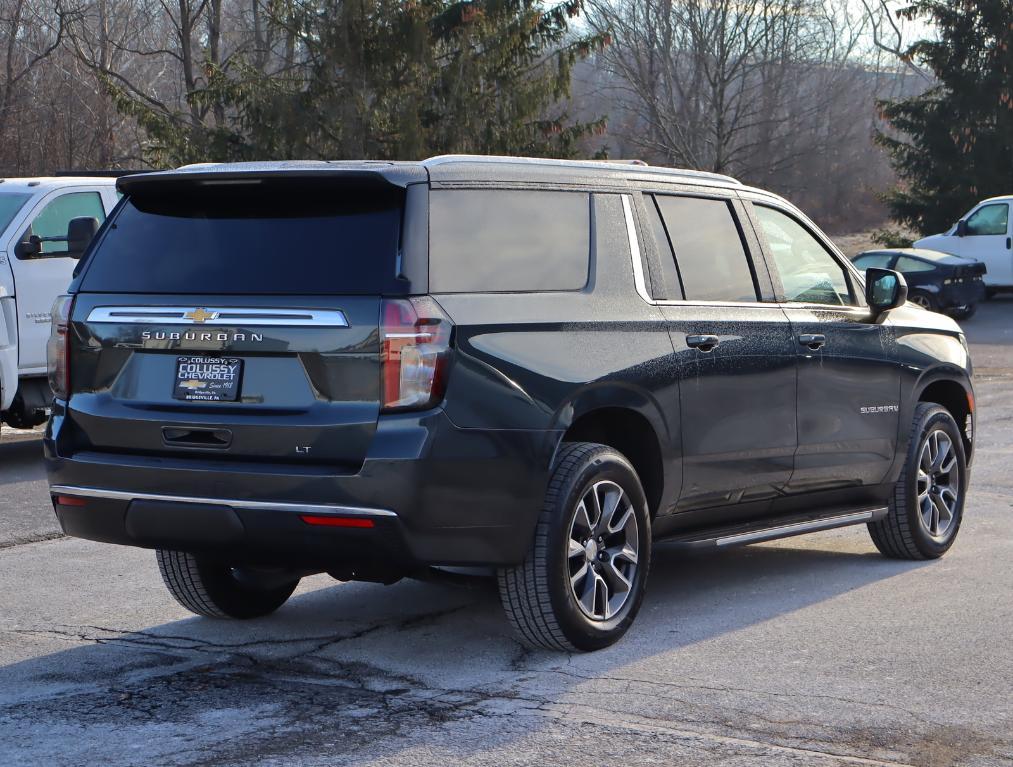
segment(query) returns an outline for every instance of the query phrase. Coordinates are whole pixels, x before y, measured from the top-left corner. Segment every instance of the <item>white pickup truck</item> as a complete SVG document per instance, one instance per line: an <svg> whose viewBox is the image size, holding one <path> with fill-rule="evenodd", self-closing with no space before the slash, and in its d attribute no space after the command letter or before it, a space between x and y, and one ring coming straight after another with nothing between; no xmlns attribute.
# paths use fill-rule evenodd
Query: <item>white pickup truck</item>
<svg viewBox="0 0 1013 767"><path fill-rule="evenodd" d="M51 398L47 377L46 347L50 332L50 310L56 297L65 292L77 261L94 232L94 225L102 222L118 200L114 178L92 177L53 177L47 178L0 179L0 345L0 420L15 428L32 428L45 420Z"/></svg>
<svg viewBox="0 0 1013 767"><path fill-rule="evenodd" d="M987 199L980 202L959 220L946 232L925 237L913 243L915 248L934 250L950 254L974 259L985 264L987 269L983 279L989 295L1013 289L1013 218L1010 214L1013 195Z"/></svg>

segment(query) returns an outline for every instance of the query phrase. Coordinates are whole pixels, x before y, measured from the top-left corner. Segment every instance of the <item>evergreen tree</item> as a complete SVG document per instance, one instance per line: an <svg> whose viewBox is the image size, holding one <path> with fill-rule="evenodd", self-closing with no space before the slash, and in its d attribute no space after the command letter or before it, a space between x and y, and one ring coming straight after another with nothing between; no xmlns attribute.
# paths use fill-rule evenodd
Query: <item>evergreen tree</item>
<svg viewBox="0 0 1013 767"><path fill-rule="evenodd" d="M228 74L208 65L205 87L188 95L191 105L223 107L227 124L204 126L157 111L121 92L118 105L139 120L149 136L149 158L158 164L255 159L304 158L418 159L428 155L451 152L572 157L578 138L603 127L603 121L573 123L563 107L569 93L571 64L604 42L600 37L570 35L567 22L580 12L582 0L572 0L548 6L536 0L475 0L468 2L433 0L312 0L296 4L274 4L288 15L274 20L296 32L301 54L298 67L268 76L248 63L232 60Z"/></svg>
<svg viewBox="0 0 1013 767"><path fill-rule="evenodd" d="M938 84L920 96L880 104L881 112L893 131L878 134L877 140L886 150L902 183L885 196L894 219L924 234L943 231L982 198L1013 193L1013 2L1009 0L916 0L901 13L908 18L931 18L938 31L938 39L918 41L906 53L911 59L930 68Z"/></svg>

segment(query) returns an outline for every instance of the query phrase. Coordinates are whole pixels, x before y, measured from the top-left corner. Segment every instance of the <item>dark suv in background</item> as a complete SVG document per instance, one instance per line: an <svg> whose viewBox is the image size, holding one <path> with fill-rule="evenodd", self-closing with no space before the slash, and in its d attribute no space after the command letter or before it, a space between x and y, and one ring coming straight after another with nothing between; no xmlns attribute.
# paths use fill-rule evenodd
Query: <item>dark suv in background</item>
<svg viewBox="0 0 1013 767"><path fill-rule="evenodd" d="M552 648L590 650L615 642L632 623L642 600L654 539L690 548L722 547L863 523L887 557L936 558L949 549L960 526L972 445L974 403L966 341L953 320L906 305L903 277L881 268L860 274L804 215L779 197L715 174L599 163L442 156L422 162L312 162L203 166L119 179L123 200L100 231L55 310L49 362L56 400L45 443L54 509L68 535L155 549L165 584L182 604L199 615L243 618L264 615L283 605L303 575L325 571L337 578L390 582L440 566L494 567L507 616L525 642Z"/></svg>

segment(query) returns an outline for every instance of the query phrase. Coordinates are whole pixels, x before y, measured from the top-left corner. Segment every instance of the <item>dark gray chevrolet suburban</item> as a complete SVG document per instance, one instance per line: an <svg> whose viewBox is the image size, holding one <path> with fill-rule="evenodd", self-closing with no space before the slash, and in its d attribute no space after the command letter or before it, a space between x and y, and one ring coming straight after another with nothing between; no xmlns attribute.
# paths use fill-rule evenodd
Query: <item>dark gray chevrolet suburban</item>
<svg viewBox="0 0 1013 767"><path fill-rule="evenodd" d="M782 198L716 174L603 163L455 156L416 162L296 162L203 166L120 178L122 200L88 248L67 295L56 302L49 354L55 405L44 443L53 503L64 531L77 537L155 549L166 586L185 607L204 616L250 618L277 610L308 573L383 582L455 566L494 568L507 617L525 642L550 648L592 650L613 643L629 628L642 601L654 539L687 548L718 548L863 523L887 557L937 558L950 547L960 527L972 448L974 405L967 345L955 322L906 303L903 277L882 268L859 273L805 216Z"/></svg>

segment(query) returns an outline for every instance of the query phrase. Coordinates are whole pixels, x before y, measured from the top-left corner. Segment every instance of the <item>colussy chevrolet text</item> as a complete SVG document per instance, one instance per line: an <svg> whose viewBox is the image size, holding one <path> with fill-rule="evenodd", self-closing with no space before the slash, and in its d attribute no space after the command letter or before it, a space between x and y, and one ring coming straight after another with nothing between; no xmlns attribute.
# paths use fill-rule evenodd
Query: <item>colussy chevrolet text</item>
<svg viewBox="0 0 1013 767"><path fill-rule="evenodd" d="M877 548L889 557L928 559L944 555L961 527L975 418L965 338L952 320L906 303L903 277L884 268L858 272L799 210L777 196L715 174L599 163L459 156L416 162L311 162L204 166L121 178L122 200L98 233L55 309L49 359L55 405L44 443L53 503L65 533L98 541L153 548L167 588L187 609L211 617L252 618L279 609L307 573L388 582L443 566L495 568L505 614L523 642L552 648L591 650L613 643L631 626L643 598L654 540L689 548L722 547L865 523Z"/></svg>

